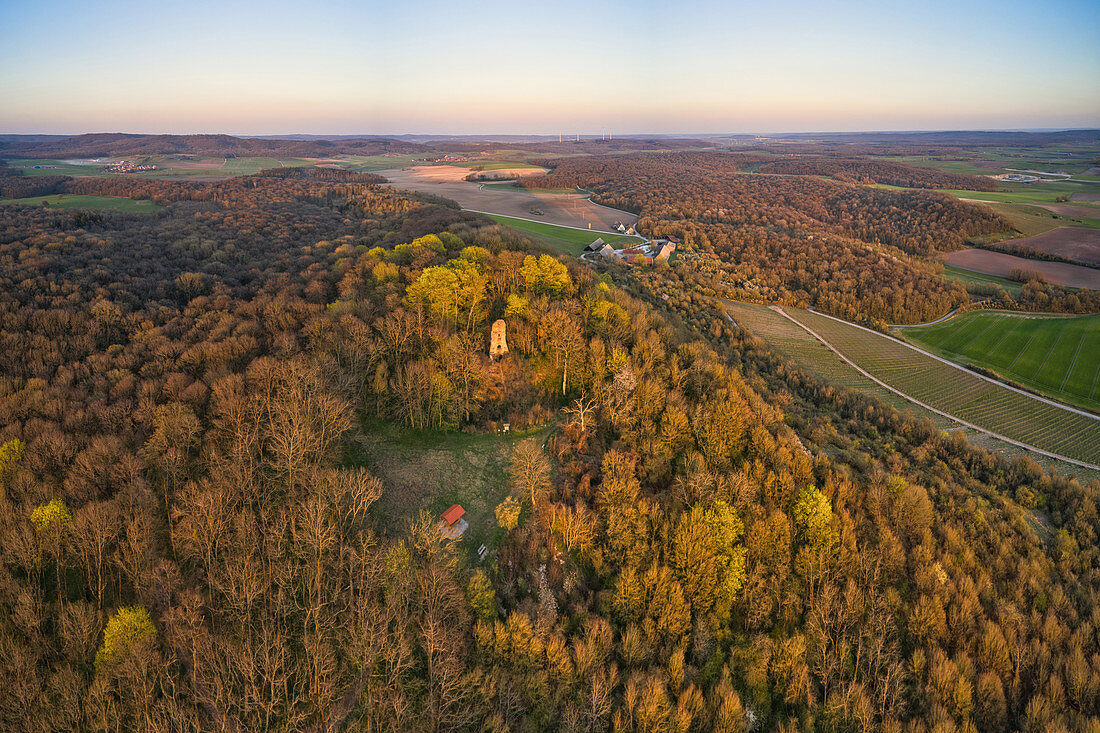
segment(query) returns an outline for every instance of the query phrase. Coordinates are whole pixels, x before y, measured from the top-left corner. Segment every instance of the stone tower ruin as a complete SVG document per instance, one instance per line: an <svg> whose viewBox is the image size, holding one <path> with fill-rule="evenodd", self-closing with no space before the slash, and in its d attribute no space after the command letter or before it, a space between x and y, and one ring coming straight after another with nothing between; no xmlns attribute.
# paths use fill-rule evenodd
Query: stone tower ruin
<svg viewBox="0 0 1100 733"><path fill-rule="evenodd" d="M491 338L489 352L489 356L494 360L499 358L508 353L508 348L506 340L506 322L502 319L498 319L493 323L491 331Z"/></svg>

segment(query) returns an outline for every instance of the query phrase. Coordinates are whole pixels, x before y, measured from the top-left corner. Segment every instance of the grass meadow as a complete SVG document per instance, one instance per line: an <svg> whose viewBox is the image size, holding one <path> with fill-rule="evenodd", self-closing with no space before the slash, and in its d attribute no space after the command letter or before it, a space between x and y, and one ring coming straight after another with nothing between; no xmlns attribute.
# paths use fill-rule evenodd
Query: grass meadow
<svg viewBox="0 0 1100 733"><path fill-rule="evenodd" d="M1100 412L1100 315L1066 317L986 311L979 311L958 316L942 323L929 326L906 327L897 329L907 339L928 350L955 361L973 364L992 370L1003 377L1060 400Z"/></svg>
<svg viewBox="0 0 1100 733"><path fill-rule="evenodd" d="M0 199L0 204L21 204L31 206L41 206L45 202L49 208L72 209L114 210L132 213L151 213L164 208L151 200L91 195L57 194L16 199Z"/></svg>
<svg viewBox="0 0 1100 733"><path fill-rule="evenodd" d="M492 214L487 215L499 224L506 225L534 236L554 248L575 255L580 255L586 246L597 238L601 238L607 243L614 245L643 242L641 238L622 235L613 235L601 232L576 229Z"/></svg>
<svg viewBox="0 0 1100 733"><path fill-rule="evenodd" d="M348 456L351 463L365 466L386 482L387 488L375 508L384 533L400 534L421 511L428 511L434 519L452 504L461 504L470 527L460 542L472 559L481 543L494 548L504 535L495 518L495 508L511 491L507 475L508 466L514 446L522 439L533 436L542 443L550 431L547 427L527 433L512 432L507 434L419 433L380 423L369 423L361 441ZM521 525L530 519L530 505L525 502L521 515Z"/></svg>
<svg viewBox="0 0 1100 733"><path fill-rule="evenodd" d="M1008 293L1014 297L1022 293L1022 287L1020 283L996 276L972 271L961 268L945 265L943 275L947 279L960 282L964 285L969 284L996 285L1004 288Z"/></svg>

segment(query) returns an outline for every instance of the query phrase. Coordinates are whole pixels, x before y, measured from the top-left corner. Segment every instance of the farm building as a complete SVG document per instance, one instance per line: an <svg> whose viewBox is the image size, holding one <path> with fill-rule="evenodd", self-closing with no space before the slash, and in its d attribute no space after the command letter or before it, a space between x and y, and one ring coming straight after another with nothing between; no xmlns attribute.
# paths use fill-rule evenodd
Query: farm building
<svg viewBox="0 0 1100 733"><path fill-rule="evenodd" d="M613 259L619 257L618 251L613 248L610 244L605 244L600 251L600 255L608 259Z"/></svg>
<svg viewBox="0 0 1100 733"><path fill-rule="evenodd" d="M595 240L585 248L585 251L594 252L598 251L606 244L602 238L598 238Z"/></svg>
<svg viewBox="0 0 1100 733"><path fill-rule="evenodd" d="M676 248L676 245L669 242L662 244L655 258L656 262L666 262L669 258Z"/></svg>
<svg viewBox="0 0 1100 733"><path fill-rule="evenodd" d="M439 525L440 533L443 539L456 540L460 538L468 528L468 523L463 517L466 512L464 508L458 504L454 504L442 513Z"/></svg>

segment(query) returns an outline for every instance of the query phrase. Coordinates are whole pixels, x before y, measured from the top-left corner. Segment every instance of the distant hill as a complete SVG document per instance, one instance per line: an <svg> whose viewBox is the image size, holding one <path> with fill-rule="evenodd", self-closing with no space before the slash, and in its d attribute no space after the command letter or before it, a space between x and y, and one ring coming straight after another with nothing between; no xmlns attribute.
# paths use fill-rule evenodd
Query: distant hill
<svg viewBox="0 0 1100 733"><path fill-rule="evenodd" d="M767 135L767 140L829 143L893 143L983 146L1024 146L1074 143L1087 144L1100 142L1100 129L1078 129L1074 130L1039 131L929 131L788 133Z"/></svg>
<svg viewBox="0 0 1100 733"><path fill-rule="evenodd" d="M226 135L170 135L106 133L80 135L62 139L13 141L0 139L0 154L33 158L77 157L81 158L120 157L143 155L187 154L215 157L324 157L337 154L373 155L387 153L412 153L431 150L426 146L411 142L379 138L343 140L337 142L326 140L299 140L243 138Z"/></svg>

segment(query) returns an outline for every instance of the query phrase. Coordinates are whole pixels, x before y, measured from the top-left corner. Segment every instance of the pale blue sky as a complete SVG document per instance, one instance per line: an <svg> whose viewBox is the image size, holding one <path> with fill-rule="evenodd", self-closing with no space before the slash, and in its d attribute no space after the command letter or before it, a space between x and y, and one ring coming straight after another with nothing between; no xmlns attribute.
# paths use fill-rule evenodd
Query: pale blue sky
<svg viewBox="0 0 1100 733"><path fill-rule="evenodd" d="M276 133L472 133L727 132L1100 126L1100 4L1094 0L1047 2L936 1L918 2L780 0L773 2L479 2L269 2L0 1L0 132L74 133L87 131Z"/></svg>

